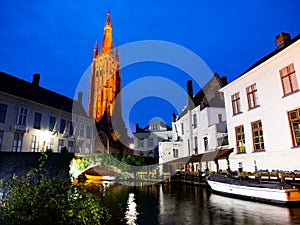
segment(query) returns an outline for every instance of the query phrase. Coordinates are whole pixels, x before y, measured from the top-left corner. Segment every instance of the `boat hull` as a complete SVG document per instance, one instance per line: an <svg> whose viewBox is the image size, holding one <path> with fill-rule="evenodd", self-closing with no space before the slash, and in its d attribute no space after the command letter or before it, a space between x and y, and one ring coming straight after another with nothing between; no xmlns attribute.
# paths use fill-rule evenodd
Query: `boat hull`
<svg viewBox="0 0 300 225"><path fill-rule="evenodd" d="M289 204L293 203L297 204L300 203L300 190L296 188L284 189L279 189L260 187L255 187L239 185L224 183L223 182L210 180L208 179L207 181L212 190L217 193L224 195L228 195L239 198L256 200L259 201L274 203L283 204Z"/></svg>
<svg viewBox="0 0 300 225"><path fill-rule="evenodd" d="M105 176L99 175L93 175L85 174L85 176L88 180L95 181L110 181L115 180L115 177L113 176L107 176L103 175Z"/></svg>

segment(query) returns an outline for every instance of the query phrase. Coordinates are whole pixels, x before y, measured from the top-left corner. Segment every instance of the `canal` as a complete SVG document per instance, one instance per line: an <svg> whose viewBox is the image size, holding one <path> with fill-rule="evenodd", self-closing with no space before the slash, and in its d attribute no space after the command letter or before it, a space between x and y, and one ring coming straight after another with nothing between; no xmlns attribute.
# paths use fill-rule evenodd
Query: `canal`
<svg viewBox="0 0 300 225"><path fill-rule="evenodd" d="M254 225L269 225L267 224L277 225L300 224L300 207L289 208L230 198L212 194L210 190L204 187L185 185L156 185L142 186L140 185L134 186L115 184L109 187L109 191L105 198L106 204L110 207L113 216L109 224L152 225L192 225L196 224L225 225Z"/></svg>

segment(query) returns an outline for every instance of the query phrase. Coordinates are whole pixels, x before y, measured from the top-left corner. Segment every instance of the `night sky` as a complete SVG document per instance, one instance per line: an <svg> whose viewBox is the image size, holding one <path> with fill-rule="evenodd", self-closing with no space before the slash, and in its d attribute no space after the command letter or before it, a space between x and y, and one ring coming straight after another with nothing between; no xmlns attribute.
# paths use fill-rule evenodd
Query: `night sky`
<svg viewBox="0 0 300 225"><path fill-rule="evenodd" d="M103 27L105 23L108 9L110 7L114 46L127 44L134 41L157 40L175 43L192 51L206 63L213 73L217 72L221 76L227 76L229 81L233 80L255 62L275 49L275 36L281 32L287 32L293 37L300 33L300 1L296 0L280 1L276 0L268 1L258 0L202 1L198 0L180 1L175 0L153 1L139 1L135 0L117 1L92 0L84 1L77 0L73 1L67 0L54 1L46 0L13 1L9 0L1 0L0 15L1 27L0 32L0 70L25 80L31 81L33 73L41 73L41 86L72 98L76 95L76 88L80 80L92 61L94 45L97 39L101 45L103 34ZM121 74L123 88L140 77L156 76L171 80L184 89L189 76L178 69L158 63L141 63L123 68ZM146 96L141 99L130 110L130 127L139 122L143 128L154 117L161 118L170 125L172 111L179 111L169 102L156 96ZM195 85L194 92L199 91L199 86ZM156 83L146 83L150 86Z"/></svg>

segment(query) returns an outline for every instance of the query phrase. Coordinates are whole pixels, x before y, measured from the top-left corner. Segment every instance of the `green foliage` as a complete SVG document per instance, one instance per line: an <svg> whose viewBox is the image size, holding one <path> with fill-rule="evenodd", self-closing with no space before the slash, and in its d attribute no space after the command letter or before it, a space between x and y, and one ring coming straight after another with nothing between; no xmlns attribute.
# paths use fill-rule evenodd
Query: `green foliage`
<svg viewBox="0 0 300 225"><path fill-rule="evenodd" d="M47 157L46 154L43 154L39 168L31 170L21 182L14 178L13 178L1 185L4 191L3 200L0 207L0 224L19 225L45 225L50 224L54 225L59 224L67 225L84 224L88 225L101 224L105 224L111 217L106 206L101 201L100 197L93 196L82 187L75 187L69 182L46 177L43 170L43 166ZM102 186L98 186L97 190L104 194Z"/></svg>

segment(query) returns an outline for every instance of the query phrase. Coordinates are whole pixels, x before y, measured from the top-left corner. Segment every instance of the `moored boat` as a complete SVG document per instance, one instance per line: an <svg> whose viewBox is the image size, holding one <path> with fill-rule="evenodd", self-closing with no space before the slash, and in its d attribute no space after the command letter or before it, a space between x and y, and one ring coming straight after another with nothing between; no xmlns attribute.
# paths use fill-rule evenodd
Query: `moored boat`
<svg viewBox="0 0 300 225"><path fill-rule="evenodd" d="M85 174L85 176L88 180L95 181L111 181L116 179L115 176L103 175L99 175Z"/></svg>
<svg viewBox="0 0 300 225"><path fill-rule="evenodd" d="M250 199L260 201L272 203L287 204L300 204L300 189L286 183L276 182L269 183L265 182L259 182L230 178L230 177L218 174L213 174L207 177L207 182L213 191L214 192L225 195L229 195L234 197Z"/></svg>

